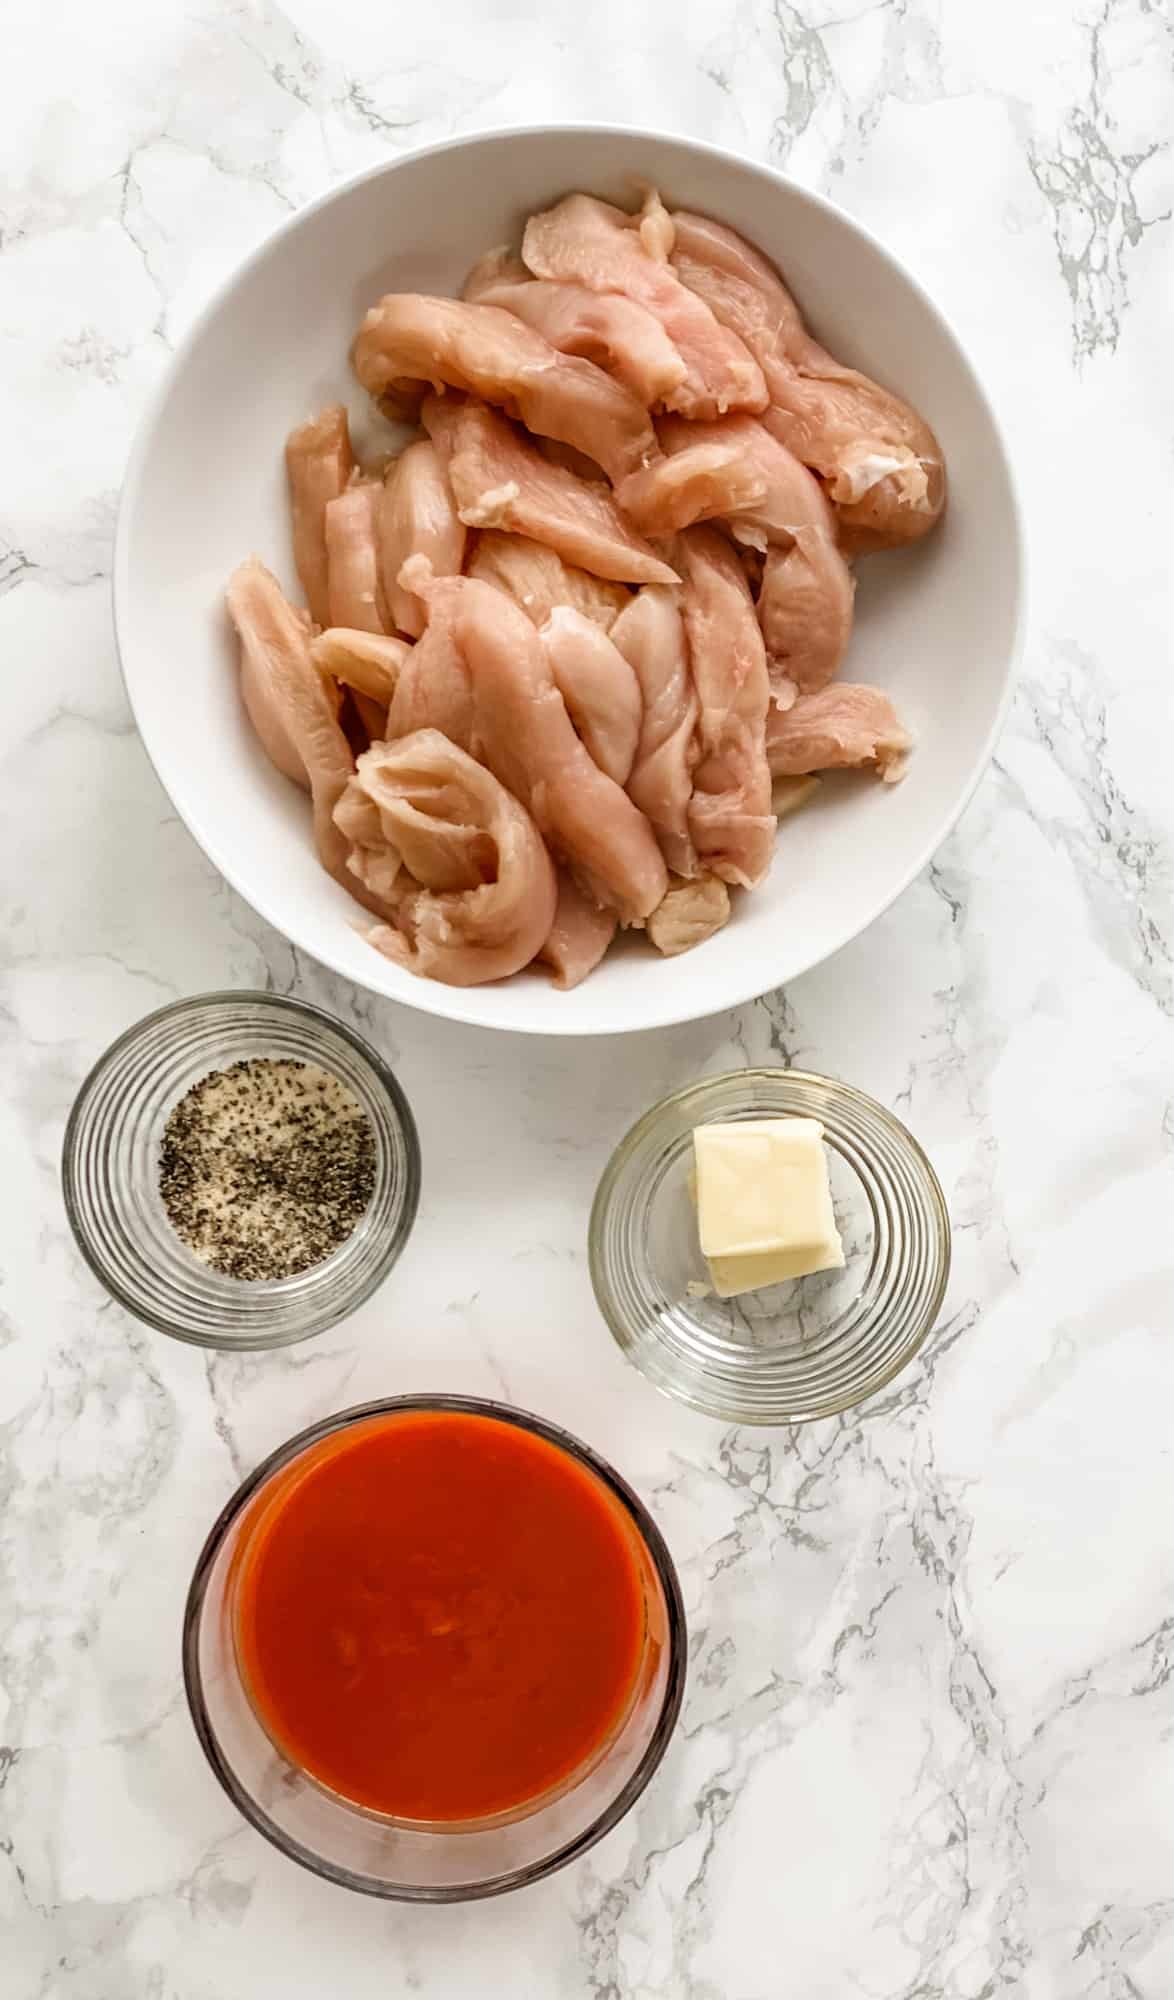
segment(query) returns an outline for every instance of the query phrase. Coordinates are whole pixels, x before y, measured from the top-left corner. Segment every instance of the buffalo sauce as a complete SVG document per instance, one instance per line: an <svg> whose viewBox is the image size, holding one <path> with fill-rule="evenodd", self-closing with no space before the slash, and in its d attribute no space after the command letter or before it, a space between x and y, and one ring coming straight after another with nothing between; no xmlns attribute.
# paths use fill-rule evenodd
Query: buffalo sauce
<svg viewBox="0 0 1174 2000"><path fill-rule="evenodd" d="M291 1463L259 1497L238 1558L235 1605L236 1653L249 1698L267 1732L289 1760L326 1787L362 1808L399 1819L438 1823L474 1820L517 1810L564 1785L614 1738L634 1699L646 1642L643 1545L617 1499L589 1469L544 1437L494 1417L451 1410L387 1413L338 1431Z"/></svg>

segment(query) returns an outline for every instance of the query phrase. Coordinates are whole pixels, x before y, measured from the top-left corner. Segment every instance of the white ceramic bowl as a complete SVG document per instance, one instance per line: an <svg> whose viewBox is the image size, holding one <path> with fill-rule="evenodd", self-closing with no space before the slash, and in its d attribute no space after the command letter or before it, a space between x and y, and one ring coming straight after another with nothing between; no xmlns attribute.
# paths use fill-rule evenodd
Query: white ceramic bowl
<svg viewBox="0 0 1174 2000"><path fill-rule="evenodd" d="M137 440L124 487L115 558L115 626L129 695L147 751L185 824L230 883L294 944L363 986L425 1011L472 1023L538 1033L605 1033L647 1028L706 1015L764 993L824 959L867 926L920 871L957 819L990 755L1011 687L1021 615L1023 553L1012 479L993 413L968 361L936 308L891 255L843 213L765 168L693 141L609 128L543 128L470 137L397 159L336 189L279 227L214 297L182 345ZM268 765L241 709L222 587L237 561L255 551L293 586L281 445L289 428L327 400L347 400L359 439L376 425L348 367L348 346L363 311L388 289L455 292L478 254L515 236L525 215L577 187L628 202L640 180L656 182L669 202L709 213L741 231L779 262L814 328L835 353L909 394L934 425L947 456L951 500L944 523L923 547L861 564L857 627L844 674L888 687L918 743L906 782L895 788L860 779L834 784L783 828L772 874L721 933L688 956L663 961L639 938L628 939L578 991L560 994L536 973L483 989L455 989L407 975L375 952L356 929L357 908L320 868L312 847L308 801Z"/></svg>

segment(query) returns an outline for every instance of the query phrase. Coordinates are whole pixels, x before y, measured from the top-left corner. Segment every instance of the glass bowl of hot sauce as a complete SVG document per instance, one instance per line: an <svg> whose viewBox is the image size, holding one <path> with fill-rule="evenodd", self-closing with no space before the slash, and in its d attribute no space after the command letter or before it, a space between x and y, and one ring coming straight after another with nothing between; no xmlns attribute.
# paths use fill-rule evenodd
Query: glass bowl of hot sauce
<svg viewBox="0 0 1174 2000"><path fill-rule="evenodd" d="M215 1775L243 1815L283 1853L330 1881L380 1898L448 1903L494 1895L538 1880L587 1850L634 1805L661 1761L678 1717L685 1683L686 1633L680 1587L665 1541L637 1495L599 1455L551 1422L490 1400L438 1394L372 1402L326 1419L283 1444L237 1490L206 1539L189 1590L182 1643L186 1693L197 1735Z"/></svg>

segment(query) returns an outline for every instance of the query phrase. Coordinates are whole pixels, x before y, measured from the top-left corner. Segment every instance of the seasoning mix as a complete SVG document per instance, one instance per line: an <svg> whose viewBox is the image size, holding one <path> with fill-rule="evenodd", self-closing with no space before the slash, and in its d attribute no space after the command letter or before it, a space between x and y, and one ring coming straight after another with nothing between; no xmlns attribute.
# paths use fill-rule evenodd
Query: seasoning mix
<svg viewBox="0 0 1174 2000"><path fill-rule="evenodd" d="M204 1076L174 1107L165 1126L159 1164L159 1190L166 1213L177 1234L200 1260L227 1277L253 1281L286 1279L326 1259L349 1237L367 1209L375 1186L376 1146L369 1119L351 1090L337 1077L317 1065L290 1060L253 1059Z"/></svg>

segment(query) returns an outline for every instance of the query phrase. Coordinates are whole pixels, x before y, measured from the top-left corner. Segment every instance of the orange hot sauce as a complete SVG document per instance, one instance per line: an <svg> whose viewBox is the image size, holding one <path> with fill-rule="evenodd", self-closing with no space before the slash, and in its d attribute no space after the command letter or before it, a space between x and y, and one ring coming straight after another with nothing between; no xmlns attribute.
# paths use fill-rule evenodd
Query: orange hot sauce
<svg viewBox="0 0 1174 2000"><path fill-rule="evenodd" d="M486 1415L443 1410L387 1413L333 1434L286 1469L261 1505L238 1558L235 1613L238 1662L258 1719L289 1760L355 1805L397 1818L443 1824L514 1811L556 1789L598 1753L622 1724L635 1692L645 1644L644 1555L635 1528L604 1484L560 1448L525 1429Z"/></svg>

